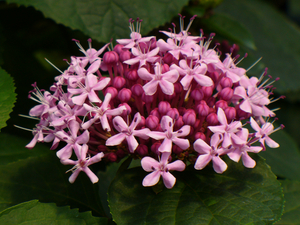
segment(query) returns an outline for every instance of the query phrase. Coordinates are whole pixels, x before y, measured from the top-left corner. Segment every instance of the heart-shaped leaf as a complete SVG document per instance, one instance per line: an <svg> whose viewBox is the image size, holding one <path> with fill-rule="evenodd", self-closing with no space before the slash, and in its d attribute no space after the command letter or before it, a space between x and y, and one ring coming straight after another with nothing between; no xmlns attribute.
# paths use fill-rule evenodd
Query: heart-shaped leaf
<svg viewBox="0 0 300 225"><path fill-rule="evenodd" d="M0 80L1 78L0 87L0 129L6 126L6 122L9 118L9 115L12 110L13 107L16 100L15 88L14 85L13 80L9 75L7 72L0 68Z"/></svg>
<svg viewBox="0 0 300 225"><path fill-rule="evenodd" d="M138 0L87 0L83 1L79 0L54 0L50 1L44 0L8 0L9 3L15 3L27 6L33 6L37 9L42 11L46 17L54 19L57 23L61 23L74 29L79 29L87 35L96 40L104 42L109 42L113 38L128 38L130 33L128 26L128 22L129 18L139 18L143 19L142 28L141 32L145 34L152 30L152 29L164 24L179 13L184 5L188 4L188 0L166 0L162 1L158 0L146 0L142 1Z"/></svg>
<svg viewBox="0 0 300 225"><path fill-rule="evenodd" d="M109 193L109 204L114 221L119 225L128 224L194 224L272 224L280 218L283 207L283 197L281 188L279 183L267 164L259 157L254 157L257 162L257 166L253 169L244 168L241 163L237 164L230 161L228 163L229 169L223 174L216 174L210 166L201 171L196 171L191 166L183 172L174 173L177 178L176 185L170 190L165 188L161 191L155 193L152 188L146 188L142 186L142 181L146 173L140 168L129 169L117 175L110 186Z"/></svg>
<svg viewBox="0 0 300 225"><path fill-rule="evenodd" d="M70 224L75 225L79 224L100 225L104 225L108 224L107 218L94 217L90 212L79 213L77 209L70 209L68 206L64 207L58 207L53 203L41 203L36 200L31 201L22 203L15 206L9 208L5 210L0 213L0 224L12 225L19 224L17 225L28 224L34 225L47 224Z"/></svg>

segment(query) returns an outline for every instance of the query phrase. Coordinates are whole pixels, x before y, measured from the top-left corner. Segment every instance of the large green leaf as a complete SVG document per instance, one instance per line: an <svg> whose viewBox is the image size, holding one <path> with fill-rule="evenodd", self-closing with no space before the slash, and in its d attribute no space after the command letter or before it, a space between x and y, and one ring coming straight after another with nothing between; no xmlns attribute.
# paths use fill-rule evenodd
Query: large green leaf
<svg viewBox="0 0 300 225"><path fill-rule="evenodd" d="M292 181L286 180L282 182L283 190L285 198L286 203L285 204L284 213L280 221L275 224L277 225L288 225L286 224L293 225L300 225L300 182L296 181Z"/></svg>
<svg viewBox="0 0 300 225"><path fill-rule="evenodd" d="M266 161L271 167L272 171L278 176L283 177L290 179L295 179L300 180L300 172L299 168L300 162L300 153L298 148L294 140L290 136L290 135L283 130L279 130L270 137L280 144L280 147L273 149L269 148L265 151L261 152L260 155L264 157Z"/></svg>
<svg viewBox="0 0 300 225"><path fill-rule="evenodd" d="M130 33L128 26L128 22L129 18L139 18L143 19L142 29L142 33L145 34L152 30L152 29L164 24L180 12L183 6L187 4L188 0L166 0L162 1L158 0L146 0L142 1L138 0L87 0L83 1L79 0L55 0L51 1L43 0L8 0L9 3L15 3L27 6L33 6L37 9L42 11L46 17L54 19L57 23L61 23L74 29L78 29L95 39L104 42L109 42L111 38L128 38Z"/></svg>
<svg viewBox="0 0 300 225"><path fill-rule="evenodd" d="M266 3L262 1L256 0L249 1L247 0L224 0L223 4L222 4L216 8L216 12L227 14L244 24L246 28L248 28L253 35L258 50L257 53L257 58L263 57L263 61L269 69L269 73L274 77L281 77L280 81L275 84L277 91L285 93L289 91L299 91L300 85L299 73L296 71L300 71L300 45L298 43L300 39L300 31L295 25L276 10Z"/></svg>
<svg viewBox="0 0 300 225"><path fill-rule="evenodd" d="M24 159L4 166L0 166L0 210L4 210L6 208L16 204L34 199L38 199L42 202L55 202L57 205L62 206L69 205L73 207L79 208L80 211L91 211L96 215L105 215L98 196L98 188L96 184L93 185L87 176L81 173L73 185L68 182L69 174L64 173L71 167L62 165L60 163L54 152L49 151L49 154L43 156Z"/></svg>
<svg viewBox="0 0 300 225"><path fill-rule="evenodd" d="M19 224L17 225L28 224L32 225L51 224L64 224L81 225L85 224L94 225L101 225L108 224L107 218L94 217L90 212L79 213L77 209L71 209L68 207L58 207L53 203L41 203L36 200L31 201L22 203L15 206L9 208L5 210L0 213L0 224L12 225Z"/></svg>
<svg viewBox="0 0 300 225"><path fill-rule="evenodd" d="M280 218L283 207L283 200L282 191L279 183L267 164L260 157L254 157L258 165L253 169L248 169L243 167L241 163L237 164L230 161L228 163L229 169L223 174L216 174L210 166L201 171L197 171L190 167L184 172L174 173L177 178L177 182L173 189L169 190L165 188L161 191L157 193L151 188L146 188L142 186L142 180L147 173L140 168L133 168L125 171L119 174L112 183L109 190L109 204L114 221L119 225L126 224L162 224L166 225L171 224L228 224L232 225L237 224L272 224Z"/></svg>
<svg viewBox="0 0 300 225"><path fill-rule="evenodd" d="M24 147L29 143L30 140L17 136L2 132L3 133L0 133L0 166L3 165L23 159L35 156L38 156L49 153L49 149L50 148L45 145L41 144L37 144L37 146L33 149L28 149Z"/></svg>
<svg viewBox="0 0 300 225"><path fill-rule="evenodd" d="M13 107L16 100L15 88L14 85L13 80L7 72L0 68L0 81L1 79L0 86L0 129L6 126L6 122L9 118L9 115L12 110Z"/></svg>

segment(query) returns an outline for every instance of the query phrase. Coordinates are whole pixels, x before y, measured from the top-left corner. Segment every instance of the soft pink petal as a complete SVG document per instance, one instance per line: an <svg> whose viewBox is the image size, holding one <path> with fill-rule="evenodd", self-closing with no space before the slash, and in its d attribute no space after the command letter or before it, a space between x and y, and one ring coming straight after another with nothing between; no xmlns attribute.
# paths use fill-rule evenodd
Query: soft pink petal
<svg viewBox="0 0 300 225"><path fill-rule="evenodd" d="M137 141L133 135L129 135L131 136L127 136L126 139L128 146L130 152L133 153L136 149L138 146L139 145Z"/></svg>
<svg viewBox="0 0 300 225"><path fill-rule="evenodd" d="M174 184L175 186L176 180L176 179L171 173L167 172L163 172L162 174L164 185L169 189L173 188Z"/></svg>
<svg viewBox="0 0 300 225"><path fill-rule="evenodd" d="M254 168L256 165L255 159L254 161L245 151L244 154L242 156L243 165L248 168Z"/></svg>
<svg viewBox="0 0 300 225"><path fill-rule="evenodd" d="M172 83L174 83L178 80L179 76L179 74L177 70L171 70L163 74L162 75L164 80L168 81Z"/></svg>
<svg viewBox="0 0 300 225"><path fill-rule="evenodd" d="M190 147L190 144L188 139L178 138L174 137L176 138L172 138L173 143L180 147L181 149L185 150Z"/></svg>
<svg viewBox="0 0 300 225"><path fill-rule="evenodd" d="M206 142L201 139L197 139L194 143L194 150L201 154L209 154L211 152L211 148Z"/></svg>
<svg viewBox="0 0 300 225"><path fill-rule="evenodd" d="M145 187L153 186L158 183L159 179L160 179L160 175L161 175L159 170L157 171L155 171L147 175L143 180L142 185Z"/></svg>
<svg viewBox="0 0 300 225"><path fill-rule="evenodd" d="M163 93L167 95L172 95L174 92L174 84L166 80L162 80L164 79L160 80L159 84L161 88ZM146 93L146 90L145 91Z"/></svg>
<svg viewBox="0 0 300 225"><path fill-rule="evenodd" d="M139 68L137 72L140 78L144 80L152 80L154 76L153 74L150 74L146 68Z"/></svg>
<svg viewBox="0 0 300 225"><path fill-rule="evenodd" d="M147 172L151 172L155 169L158 169L160 167L160 163L158 162L153 158L146 156L148 157L144 157L141 161L141 165L143 169Z"/></svg>
<svg viewBox="0 0 300 225"><path fill-rule="evenodd" d="M88 93L83 93L80 95L72 97L72 102L77 105L83 105L84 101L85 103L86 98L88 95Z"/></svg>
<svg viewBox="0 0 300 225"><path fill-rule="evenodd" d="M120 134L117 134L113 136L106 140L106 145L109 146L113 146L121 144L127 136L127 135L123 133L118 133Z"/></svg>
<svg viewBox="0 0 300 225"><path fill-rule="evenodd" d="M240 160L242 153L239 149L236 150L227 154L230 159L236 162L238 162Z"/></svg>
<svg viewBox="0 0 300 225"><path fill-rule="evenodd" d="M184 162L180 160L177 160L171 163L166 166L169 171L173 170L180 171L184 171L186 167L185 163Z"/></svg>
<svg viewBox="0 0 300 225"><path fill-rule="evenodd" d="M210 154L206 154L202 155L199 155L195 163L194 167L196 170L200 170L202 169L211 161L212 157Z"/></svg>
<svg viewBox="0 0 300 225"><path fill-rule="evenodd" d="M124 119L122 117L118 116L114 118L113 121L114 126L119 132L126 131L128 130L128 126L127 123L125 123Z"/></svg>
<svg viewBox="0 0 300 225"><path fill-rule="evenodd" d="M87 167L85 167L81 170L85 172L90 179L92 183L97 183L99 180L97 176Z"/></svg>
<svg viewBox="0 0 300 225"><path fill-rule="evenodd" d="M278 148L279 146L280 145L269 137L266 137L265 140L266 144L271 148Z"/></svg>
<svg viewBox="0 0 300 225"><path fill-rule="evenodd" d="M69 181L70 183L74 183L79 174L81 170L77 169L78 170L75 170L69 178Z"/></svg>
<svg viewBox="0 0 300 225"><path fill-rule="evenodd" d="M250 103L248 99L244 99L246 100L243 100L239 107L244 111L248 113L252 113L252 108Z"/></svg>
<svg viewBox="0 0 300 225"><path fill-rule="evenodd" d="M213 167L216 172L219 173L223 173L227 168L227 164L219 157L213 157L212 159L213 163Z"/></svg>
<svg viewBox="0 0 300 225"><path fill-rule="evenodd" d="M190 132L191 127L189 125L185 125L177 131L176 132L174 135L178 137L182 137L187 136Z"/></svg>
<svg viewBox="0 0 300 225"><path fill-rule="evenodd" d="M157 80L151 80L150 82L146 83L143 87L144 90L146 95L152 95L156 93L158 84L159 84L159 81Z"/></svg>
<svg viewBox="0 0 300 225"><path fill-rule="evenodd" d="M193 76L186 74L188 75L186 75L182 78L180 82L182 85L184 90L188 90L193 79Z"/></svg>
<svg viewBox="0 0 300 225"><path fill-rule="evenodd" d="M166 138L166 134L163 132L156 131L152 131L148 133L148 136L156 140L160 140Z"/></svg>
<svg viewBox="0 0 300 225"><path fill-rule="evenodd" d="M172 141L170 139L166 138L164 140L158 149L160 152L171 152L172 148Z"/></svg>
<svg viewBox="0 0 300 225"><path fill-rule="evenodd" d="M205 75L197 74L196 75L195 73L194 78L199 85L204 86L212 86L213 84L213 82L211 78Z"/></svg>

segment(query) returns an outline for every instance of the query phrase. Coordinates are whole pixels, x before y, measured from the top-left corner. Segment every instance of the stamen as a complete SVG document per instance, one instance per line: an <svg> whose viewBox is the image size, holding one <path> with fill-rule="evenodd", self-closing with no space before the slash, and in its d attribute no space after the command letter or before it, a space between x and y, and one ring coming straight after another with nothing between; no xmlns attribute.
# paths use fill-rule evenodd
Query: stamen
<svg viewBox="0 0 300 225"><path fill-rule="evenodd" d="M46 61L58 71L63 74L63 72L57 67L46 58L45 59Z"/></svg>
<svg viewBox="0 0 300 225"><path fill-rule="evenodd" d="M20 114L17 115L21 117L37 120L41 120L39 118L26 115Z"/></svg>
<svg viewBox="0 0 300 225"><path fill-rule="evenodd" d="M34 132L34 130L32 129L25 128L17 125L13 125L16 127L20 129L32 132Z"/></svg>
<svg viewBox="0 0 300 225"><path fill-rule="evenodd" d="M256 62L249 67L246 71L247 72L255 66L262 58L261 56Z"/></svg>

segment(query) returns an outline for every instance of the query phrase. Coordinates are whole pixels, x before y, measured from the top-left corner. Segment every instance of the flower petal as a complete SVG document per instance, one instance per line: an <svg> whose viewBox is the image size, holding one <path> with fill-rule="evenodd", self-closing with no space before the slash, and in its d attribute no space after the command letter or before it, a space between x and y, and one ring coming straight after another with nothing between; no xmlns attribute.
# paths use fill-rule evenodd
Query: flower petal
<svg viewBox="0 0 300 225"><path fill-rule="evenodd" d="M160 171L155 171L151 173L146 176L143 180L142 185L145 187L153 186L158 183L158 182L160 178Z"/></svg>

